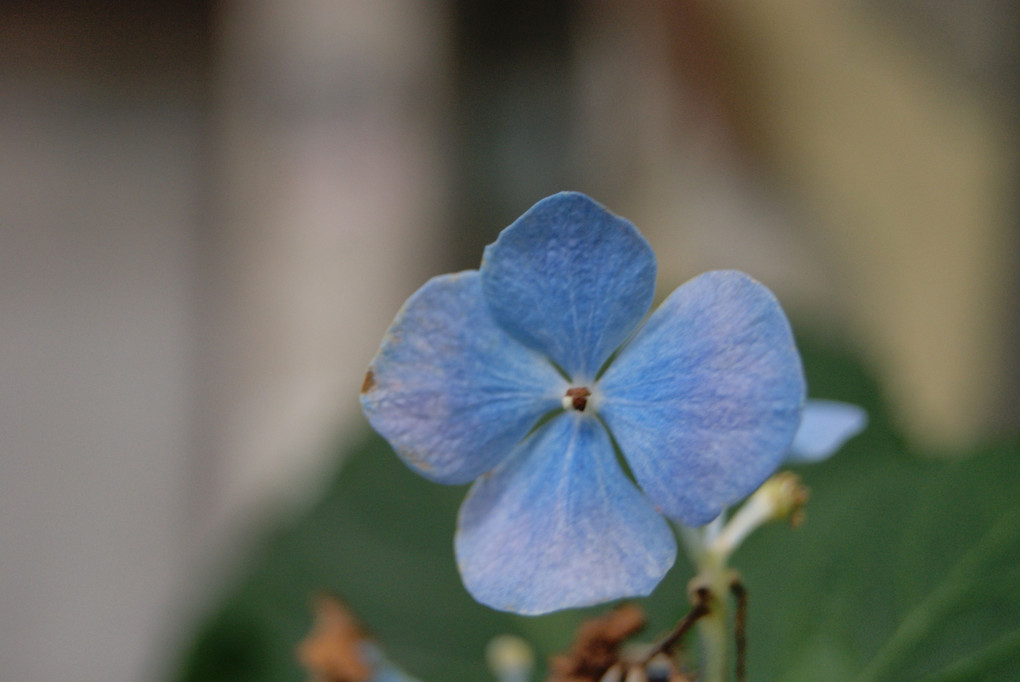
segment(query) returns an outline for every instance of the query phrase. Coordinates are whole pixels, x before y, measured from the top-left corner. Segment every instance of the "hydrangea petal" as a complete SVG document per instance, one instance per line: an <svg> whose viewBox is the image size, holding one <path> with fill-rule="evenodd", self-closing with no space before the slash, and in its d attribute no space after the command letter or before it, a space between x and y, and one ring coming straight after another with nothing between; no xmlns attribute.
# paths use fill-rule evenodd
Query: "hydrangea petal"
<svg viewBox="0 0 1020 682"><path fill-rule="evenodd" d="M421 682L416 678L412 677L389 660L375 643L365 640L362 644L363 655L372 663L373 673L369 682Z"/></svg>
<svg viewBox="0 0 1020 682"><path fill-rule="evenodd" d="M649 310L654 292L656 262L650 246L630 222L614 215L583 194L565 191L538 202L501 233L497 241L487 247L481 271L485 296L497 321L519 341L546 354L576 380L591 380L609 355L622 343Z"/></svg>
<svg viewBox="0 0 1020 682"><path fill-rule="evenodd" d="M826 459L834 453L848 440L859 433L866 427L868 419L867 414L863 409L855 405L830 400L808 400L803 408L800 425L796 433L787 458L788 462L816 462Z"/></svg>
<svg viewBox="0 0 1020 682"><path fill-rule="evenodd" d="M621 471L605 428L594 418L576 413L563 413L541 427L490 475L476 481L460 510L455 546L460 570L467 589L478 601L497 609L526 614L538 614L561 609L595 604L618 598L649 594L675 561L676 541L667 523Z"/></svg>
<svg viewBox="0 0 1020 682"><path fill-rule="evenodd" d="M797 428L805 392L802 368L787 319L771 291L749 277L736 271L709 272L682 285L667 299L616 358L599 384L603 415L644 492L663 513L688 525L701 525L715 518L723 509L754 491L781 464Z"/></svg>
<svg viewBox="0 0 1020 682"><path fill-rule="evenodd" d="M466 483L491 469L519 443L543 415L559 406L567 383L546 359L512 339L493 321L482 296L478 271L433 277L406 302L388 332L368 372L362 392L362 405L369 422L393 447L407 464L425 477L441 483Z"/></svg>

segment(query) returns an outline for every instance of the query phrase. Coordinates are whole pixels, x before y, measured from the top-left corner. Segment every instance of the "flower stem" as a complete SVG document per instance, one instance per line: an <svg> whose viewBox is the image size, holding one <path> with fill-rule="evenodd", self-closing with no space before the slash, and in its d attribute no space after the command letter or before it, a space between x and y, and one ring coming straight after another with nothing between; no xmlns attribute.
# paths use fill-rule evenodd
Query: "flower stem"
<svg viewBox="0 0 1020 682"><path fill-rule="evenodd" d="M699 588L692 593L693 606L687 614L667 637L656 646L649 650L643 660L642 665L647 666L650 661L657 656L664 653L669 654L671 650L687 633L697 622L709 612L709 600L710 596L706 588Z"/></svg>
<svg viewBox="0 0 1020 682"><path fill-rule="evenodd" d="M731 584L731 590L736 602L735 625L735 637L736 653L735 670L737 682L746 682L746 638L747 606L748 602L747 591L739 577L735 576Z"/></svg>
<svg viewBox="0 0 1020 682"><path fill-rule="evenodd" d="M729 592L733 577L723 558L708 552L700 565L701 571L692 585L692 589L699 591L707 596L708 612L698 621L702 660L702 681L707 682L726 682L729 678L728 672L729 650L728 637L729 609Z"/></svg>
<svg viewBox="0 0 1020 682"><path fill-rule="evenodd" d="M724 682L728 679L727 672L727 661L728 641L726 624L727 620L725 608L713 610L699 622L699 629L704 660L702 666L702 679L706 682Z"/></svg>
<svg viewBox="0 0 1020 682"><path fill-rule="evenodd" d="M697 622L702 648L700 681L705 682L726 682L730 679L728 662L730 658L729 633L731 602L735 600L736 610L733 622L736 646L735 672L737 682L743 682L745 677L747 594L736 572L728 567L729 558L750 533L766 523L787 518L796 523L802 516L802 509L807 500L808 492L795 474L782 472L770 478L728 519L723 513L707 526L699 528L680 527L680 535L684 546L699 572L687 589L694 603L702 607Z"/></svg>

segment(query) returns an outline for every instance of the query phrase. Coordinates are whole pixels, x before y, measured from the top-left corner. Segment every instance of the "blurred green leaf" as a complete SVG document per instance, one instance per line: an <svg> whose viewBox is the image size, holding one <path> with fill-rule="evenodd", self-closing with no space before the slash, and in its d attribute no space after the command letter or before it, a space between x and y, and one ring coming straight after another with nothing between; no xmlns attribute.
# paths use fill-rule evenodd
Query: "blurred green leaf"
<svg viewBox="0 0 1020 682"><path fill-rule="evenodd" d="M750 629L750 656L756 680L898 680L949 679L1020 680L1020 648L1015 633L1020 626L1020 510L1015 501L1020 475L1020 451L1015 444L1003 445L963 461L925 461L892 452L864 450L866 439L833 461L803 474L813 492L806 525L796 533L780 527L768 528L751 538L734 559L753 594ZM977 677L939 677L968 661L980 671ZM1013 658L1002 654L1012 646Z"/></svg>
<svg viewBox="0 0 1020 682"><path fill-rule="evenodd" d="M749 679L787 681L1020 680L1020 447L1012 441L956 461L933 461L909 453L890 425L875 385L849 355L800 339L813 396L848 400L868 408L872 426L829 462L799 468L812 493L806 525L795 531L782 526L768 527L752 537L733 559L750 592ZM304 680L293 653L311 625L310 599L318 591L329 590L344 598L402 667L430 682L490 680L483 663L484 645L498 633L517 633L536 646L540 660L566 647L578 622L608 607L527 618L495 612L475 603L464 591L455 567L452 547L456 512L466 489L431 484L413 474L374 436L353 449L329 494L304 518L276 532L253 559L250 571L199 630L175 678L183 682ZM685 587L692 570L681 560L652 596L639 602L650 612L649 638L666 630L687 611Z"/></svg>

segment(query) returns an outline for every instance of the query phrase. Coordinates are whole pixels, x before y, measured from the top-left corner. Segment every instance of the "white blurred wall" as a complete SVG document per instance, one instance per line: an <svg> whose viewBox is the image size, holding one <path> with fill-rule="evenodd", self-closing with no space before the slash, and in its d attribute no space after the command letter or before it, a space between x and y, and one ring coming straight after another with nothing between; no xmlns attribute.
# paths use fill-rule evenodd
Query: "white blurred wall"
<svg viewBox="0 0 1020 682"><path fill-rule="evenodd" d="M141 680L189 562L186 531L191 501L193 364L196 186L198 114L192 101L170 102L161 94L126 94L114 97L86 84L71 88L54 77L23 84L8 76L0 84L0 446L0 675L10 681L55 680Z"/></svg>
<svg viewBox="0 0 1020 682"><path fill-rule="evenodd" d="M336 464L331 458L339 435L365 429L357 402L362 378L384 332L403 300L434 271L447 172L441 126L448 95L445 89L445 20L435 4L410 0L304 2L263 0L223 5L220 67L216 84L212 144L218 179L212 201L217 210L208 253L211 264L203 308L204 349L201 393L208 402L201 423L203 444L213 453L208 514L211 537L249 522L270 499L314 499Z"/></svg>
<svg viewBox="0 0 1020 682"><path fill-rule="evenodd" d="M0 458L0 679L15 681L42 680L123 681L160 679L163 665L218 569L227 569L256 520L309 500L336 466L331 447L346 429L362 429L356 402L363 372L396 308L429 273L445 173L436 132L445 70L441 19L429 2L294 2L263 0L224 4L212 19L188 15L201 2L150 12L111 2L83 10L73 3L11 4L0 15ZM215 35L211 60L178 51L195 29Z"/></svg>

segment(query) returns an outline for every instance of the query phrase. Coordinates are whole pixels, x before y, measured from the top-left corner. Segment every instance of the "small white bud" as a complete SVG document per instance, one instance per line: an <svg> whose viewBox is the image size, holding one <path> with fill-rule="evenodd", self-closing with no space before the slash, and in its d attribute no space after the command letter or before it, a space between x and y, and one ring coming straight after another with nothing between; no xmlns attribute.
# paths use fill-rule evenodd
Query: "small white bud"
<svg viewBox="0 0 1020 682"><path fill-rule="evenodd" d="M491 640L486 648L485 656L488 666L499 682L528 682L531 678L534 666L534 654L532 649L526 641L519 637L511 635L499 635Z"/></svg>

